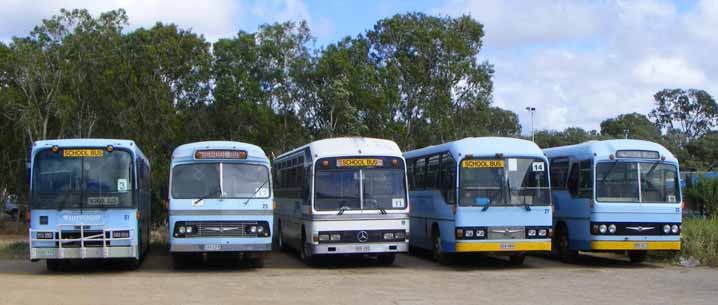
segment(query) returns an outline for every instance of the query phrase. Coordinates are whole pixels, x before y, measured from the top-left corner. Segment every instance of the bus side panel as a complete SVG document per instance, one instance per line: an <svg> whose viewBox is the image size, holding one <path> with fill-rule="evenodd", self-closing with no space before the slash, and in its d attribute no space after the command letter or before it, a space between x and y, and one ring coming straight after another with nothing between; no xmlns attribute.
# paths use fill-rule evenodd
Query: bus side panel
<svg viewBox="0 0 718 305"><path fill-rule="evenodd" d="M301 229L303 222L303 215L309 206L303 204L301 199L297 198L276 198L277 205L277 209L275 213L278 222L281 222L281 230L285 243L295 249L299 249L301 240Z"/></svg>
<svg viewBox="0 0 718 305"><path fill-rule="evenodd" d="M453 248L454 221L453 206L446 203L443 197L439 191L410 191L411 207L411 236L411 245L426 249L433 249L433 243L432 236L435 226L438 227L442 242L446 242L444 249Z"/></svg>
<svg viewBox="0 0 718 305"><path fill-rule="evenodd" d="M589 205L589 199L572 197L568 191L562 190L552 192L554 207L554 216L555 220L554 229L561 223L568 229L569 239L569 245L571 249L578 250L586 250L590 248L590 234L589 227L591 212Z"/></svg>

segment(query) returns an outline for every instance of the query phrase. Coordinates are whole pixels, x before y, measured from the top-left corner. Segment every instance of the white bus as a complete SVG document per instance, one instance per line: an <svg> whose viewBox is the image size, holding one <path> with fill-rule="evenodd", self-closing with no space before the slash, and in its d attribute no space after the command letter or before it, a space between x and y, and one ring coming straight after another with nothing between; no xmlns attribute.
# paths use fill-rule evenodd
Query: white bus
<svg viewBox="0 0 718 305"><path fill-rule="evenodd" d="M281 155L273 162L274 188L277 207L275 211L277 244L282 248L291 247L298 251L305 262L310 263L319 255L348 254L375 256L379 263L388 265L393 263L396 253L408 251L409 231L409 208L405 161L399 148L395 142L387 140L357 137L318 140Z"/></svg>

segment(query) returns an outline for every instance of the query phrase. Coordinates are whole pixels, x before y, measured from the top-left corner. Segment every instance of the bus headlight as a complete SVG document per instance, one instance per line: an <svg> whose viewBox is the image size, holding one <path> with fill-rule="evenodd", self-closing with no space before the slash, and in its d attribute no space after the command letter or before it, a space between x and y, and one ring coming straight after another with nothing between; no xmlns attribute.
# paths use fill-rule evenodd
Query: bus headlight
<svg viewBox="0 0 718 305"><path fill-rule="evenodd" d="M341 234L335 233L333 235L332 233L330 237L331 241L340 241L341 239Z"/></svg>
<svg viewBox="0 0 718 305"><path fill-rule="evenodd" d="M663 226L663 231L665 234L669 234L671 230L671 226L667 224Z"/></svg>
<svg viewBox="0 0 718 305"><path fill-rule="evenodd" d="M528 235L529 237L533 237L536 236L536 232L537 233L535 229L531 229L529 230L528 231Z"/></svg>
<svg viewBox="0 0 718 305"><path fill-rule="evenodd" d="M469 229L464 231L465 237L470 238L474 237L474 230Z"/></svg>
<svg viewBox="0 0 718 305"><path fill-rule="evenodd" d="M605 224L601 224L599 227L599 231L601 234L605 234L607 231L607 226Z"/></svg>
<svg viewBox="0 0 718 305"><path fill-rule="evenodd" d="M320 234L319 237L319 241L328 241L330 238L330 236L326 234Z"/></svg>
<svg viewBox="0 0 718 305"><path fill-rule="evenodd" d="M187 226L186 228L186 232L187 234L191 234L193 231L193 230L192 226Z"/></svg>
<svg viewBox="0 0 718 305"><path fill-rule="evenodd" d="M538 235L542 237L548 236L547 235L547 230L545 229L542 229L538 230Z"/></svg>
<svg viewBox="0 0 718 305"><path fill-rule="evenodd" d="M679 228L678 225L674 225L676 224L672 225L671 230L671 231L673 234L677 234L679 232Z"/></svg>
<svg viewBox="0 0 718 305"><path fill-rule="evenodd" d="M406 237L404 232L397 232L393 234L396 239L405 239L405 237Z"/></svg>
<svg viewBox="0 0 718 305"><path fill-rule="evenodd" d="M52 232L37 232L36 234L36 238L39 239L53 239L54 235L54 233Z"/></svg>
<svg viewBox="0 0 718 305"><path fill-rule="evenodd" d="M259 233L263 233L264 231L264 227L262 226L258 226L257 228L257 232Z"/></svg>
<svg viewBox="0 0 718 305"><path fill-rule="evenodd" d="M129 231L113 231L113 238L129 238Z"/></svg>
<svg viewBox="0 0 718 305"><path fill-rule="evenodd" d="M384 233L383 236L384 240L393 240L394 238L394 233L390 233L392 232L388 233Z"/></svg>
<svg viewBox="0 0 718 305"><path fill-rule="evenodd" d="M610 224L608 227L608 231L610 234L614 234L615 233L617 228L616 227L614 224Z"/></svg>
<svg viewBox="0 0 718 305"><path fill-rule="evenodd" d="M179 228L179 232L182 234L186 233L186 228L184 226L180 226Z"/></svg>
<svg viewBox="0 0 718 305"><path fill-rule="evenodd" d="M250 229L250 233L254 234L257 233L257 226L251 226Z"/></svg>
<svg viewBox="0 0 718 305"><path fill-rule="evenodd" d="M483 229L480 229L476 230L476 236L480 238L483 238L485 235L485 231Z"/></svg>

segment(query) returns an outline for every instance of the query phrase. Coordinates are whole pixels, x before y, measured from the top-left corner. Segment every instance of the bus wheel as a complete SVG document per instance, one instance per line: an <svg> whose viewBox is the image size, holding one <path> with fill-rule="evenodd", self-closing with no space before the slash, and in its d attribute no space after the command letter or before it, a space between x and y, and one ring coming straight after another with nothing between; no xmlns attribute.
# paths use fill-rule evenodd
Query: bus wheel
<svg viewBox="0 0 718 305"><path fill-rule="evenodd" d="M433 259L439 263L442 264L446 264L448 263L448 259L447 255L443 250L441 241L441 237L439 232L435 232L433 240L434 240L433 245Z"/></svg>
<svg viewBox="0 0 718 305"><path fill-rule="evenodd" d="M64 266L64 262L62 260L58 259L47 259L46 262L46 269L53 272L60 271L62 270Z"/></svg>
<svg viewBox="0 0 718 305"><path fill-rule="evenodd" d="M645 251L628 251L628 256L630 260L631 263L638 264L644 262L647 256L647 252Z"/></svg>
<svg viewBox="0 0 718 305"><path fill-rule="evenodd" d="M559 230L556 235L556 242L555 242L557 249L557 254L560 259L565 262L569 262L575 259L578 255L578 251L571 249L569 243L569 237L567 228L565 226L561 226Z"/></svg>
<svg viewBox="0 0 718 305"><path fill-rule="evenodd" d="M188 261L188 257L185 255L178 253L172 253L172 260L173 268L176 269L184 269L187 265Z"/></svg>
<svg viewBox="0 0 718 305"><path fill-rule="evenodd" d="M281 227L281 221L278 226L278 231L277 244L280 251L286 251L287 249L287 247L283 239L283 233Z"/></svg>
<svg viewBox="0 0 718 305"><path fill-rule="evenodd" d="M391 265L394 263L396 256L394 253L390 253L386 254L381 254L377 256L377 260L378 264L386 266Z"/></svg>
<svg viewBox="0 0 718 305"><path fill-rule="evenodd" d="M307 246L305 237L303 237L301 243L301 247L299 251L300 258L304 263L308 265L312 265L313 263L313 258Z"/></svg>
<svg viewBox="0 0 718 305"><path fill-rule="evenodd" d="M509 260L512 265L521 265L524 263L526 256L524 253L517 253L519 254L514 254L509 257Z"/></svg>

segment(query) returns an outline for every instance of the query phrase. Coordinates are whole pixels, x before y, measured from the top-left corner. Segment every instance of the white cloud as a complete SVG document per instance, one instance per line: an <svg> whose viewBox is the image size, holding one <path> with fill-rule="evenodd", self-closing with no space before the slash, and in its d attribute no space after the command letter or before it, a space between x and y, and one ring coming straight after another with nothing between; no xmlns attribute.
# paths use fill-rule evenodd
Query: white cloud
<svg viewBox="0 0 718 305"><path fill-rule="evenodd" d="M0 39L7 40L13 36L23 36L28 34L34 26L40 24L42 19L59 13L59 9L87 8L92 14L96 14L115 9L124 8L128 15L131 28L142 27L151 27L157 22L174 23L183 28L190 28L196 33L202 34L210 40L233 35L238 31L236 20L242 13L243 9L240 2L229 0L213 0L197 1L165 0L153 1L131 0L97 1L62 0L56 1L34 1L10 0L3 3L3 7L0 11Z"/></svg>
<svg viewBox="0 0 718 305"><path fill-rule="evenodd" d="M718 1L703 1L687 9L679 10L675 3L657 0L625 1L504 1L453 0L436 11L454 16L468 14L485 24L486 36L482 60L487 60L495 65L494 91L495 103L519 114L525 134L529 132L530 116L524 108L528 105L536 106L536 128L541 129L563 129L572 125L588 129L599 129L601 121L620 114L632 112L647 113L653 106L653 94L665 88L700 88L718 96L718 61L714 60L718 39L714 29L718 28Z"/></svg>

